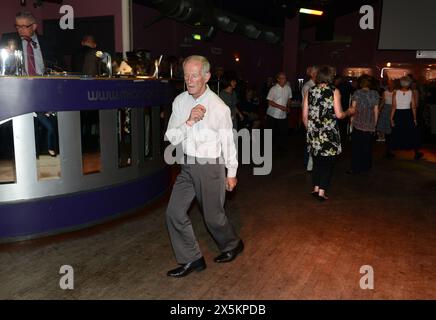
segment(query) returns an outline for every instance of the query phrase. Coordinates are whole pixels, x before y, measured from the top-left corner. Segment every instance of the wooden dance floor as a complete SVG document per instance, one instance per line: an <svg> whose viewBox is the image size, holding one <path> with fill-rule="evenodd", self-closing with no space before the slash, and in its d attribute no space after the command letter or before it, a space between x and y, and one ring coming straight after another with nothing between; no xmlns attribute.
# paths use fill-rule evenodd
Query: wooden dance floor
<svg viewBox="0 0 436 320"><path fill-rule="evenodd" d="M434 147L424 149L425 160L414 161L412 152L399 152L394 160L382 158L383 145L378 142L374 154L374 167L371 173L356 176L345 174L349 163L349 154L345 151L336 166L328 201L322 204L310 196L310 174L303 170L301 137L290 137L290 153L274 158L272 174L265 176L253 176L251 166L241 166L237 191L227 199L227 214L245 243L245 251L233 263L217 264L212 261L219 251L205 228L197 204L192 207L191 214L197 236L208 266L205 270L180 279L168 278L165 271L176 267L165 224L165 212L168 196L128 217L93 228L60 236L12 244L0 244L0 299L258 299L436 299L436 153ZM74 290L60 290L59 285L59 269L63 264L74 267ZM374 288L365 290L360 287L360 268L366 265L372 267L374 272Z"/></svg>

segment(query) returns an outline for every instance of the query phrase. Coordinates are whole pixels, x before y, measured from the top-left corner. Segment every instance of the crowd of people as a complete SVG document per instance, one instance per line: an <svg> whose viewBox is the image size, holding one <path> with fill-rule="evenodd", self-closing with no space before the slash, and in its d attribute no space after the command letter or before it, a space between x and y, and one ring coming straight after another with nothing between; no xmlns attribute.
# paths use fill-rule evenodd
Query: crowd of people
<svg viewBox="0 0 436 320"><path fill-rule="evenodd" d="M385 142L385 158L395 158L394 150L414 150L414 159L419 160L424 156L420 149L420 130L418 125L423 122L421 109L423 108L417 81L410 75L394 80L390 79L382 82L369 75L363 75L358 78L350 78L337 75L334 66L314 66L307 68L307 81L299 88L292 88L285 72L278 72L275 77L268 78L261 90L251 86L245 81L238 79L235 72L222 72L218 94L230 109L233 129L271 129L273 133L273 149L275 156L287 152L289 148L287 136L291 130L289 117L294 116L300 117L306 131L306 143L304 153L304 167L308 172L312 172L313 184L312 194L320 201L328 200L326 193L333 175L333 169L337 158L345 146L351 150L351 159L347 173L355 175L371 171L374 142ZM300 112L292 115L290 106L296 99L301 105Z"/></svg>
<svg viewBox="0 0 436 320"><path fill-rule="evenodd" d="M178 57L166 57L158 63L161 77L180 79L183 86L175 97L166 133L168 140L175 145L182 143L186 158L193 158L193 163L184 163L174 185L166 214L167 225L177 262L182 265L166 273L172 277L183 277L195 270L200 271L207 267L195 236L187 212L193 199L197 198L204 212L205 221L221 252L214 260L219 263L231 262L244 250L244 244L227 219L224 208L225 191L232 191L237 185L236 173L238 166L236 147L232 138L233 129L272 129L273 156L279 156L288 151L289 116L300 117L305 129L305 170L312 172L312 195L321 202L328 200L327 192L331 183L335 164L344 147L351 147L351 157L349 174L359 174L370 171L372 167L373 144L376 140L385 142L385 158L393 158L395 150L414 150L414 159L421 160L419 125L421 121L422 95L416 81L410 76L381 83L371 76L365 75L355 79L338 76L333 66L310 66L307 70L307 81L297 91L288 79L288 75L281 71L266 80L265 84L261 89L239 78L236 73L218 66L212 69L207 58L200 56L191 56L185 59ZM36 33L37 21L30 13L21 13L16 16L17 33L12 35L25 50L27 75L42 75L45 66L42 57L49 56L43 41ZM80 50L71 59L71 70L88 75L100 74L96 39L91 35L86 35L82 38ZM156 66L145 49L130 54L127 61L132 75L150 75ZM50 113L37 113L36 118L49 132L48 148L50 155L56 156L53 138L53 127L47 119ZM207 137L192 133L200 129L216 133ZM301 105L300 112L291 112L291 106L296 99ZM225 164L208 162L217 160L224 156ZM121 68L122 61L114 59L114 64ZM209 159L206 163L196 162L202 159Z"/></svg>

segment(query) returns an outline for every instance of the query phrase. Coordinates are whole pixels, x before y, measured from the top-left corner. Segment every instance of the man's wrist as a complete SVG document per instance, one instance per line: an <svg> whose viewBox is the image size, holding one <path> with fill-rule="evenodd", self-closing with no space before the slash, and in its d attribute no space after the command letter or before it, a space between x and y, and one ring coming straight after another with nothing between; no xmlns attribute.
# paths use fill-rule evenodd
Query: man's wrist
<svg viewBox="0 0 436 320"><path fill-rule="evenodd" d="M188 119L185 123L187 126L192 127L195 123L195 121L194 120L190 120Z"/></svg>
<svg viewBox="0 0 436 320"><path fill-rule="evenodd" d="M237 169L233 168L231 168L227 170L227 178L236 178L237 174Z"/></svg>

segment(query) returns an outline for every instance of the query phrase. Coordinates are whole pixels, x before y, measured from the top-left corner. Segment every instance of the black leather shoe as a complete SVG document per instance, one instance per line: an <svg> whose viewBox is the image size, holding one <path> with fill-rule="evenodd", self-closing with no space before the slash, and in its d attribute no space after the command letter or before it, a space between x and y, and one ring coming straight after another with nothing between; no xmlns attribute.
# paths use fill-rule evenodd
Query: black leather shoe
<svg viewBox="0 0 436 320"><path fill-rule="evenodd" d="M394 158L395 156L396 155L390 152L386 152L384 156L386 158Z"/></svg>
<svg viewBox="0 0 436 320"><path fill-rule="evenodd" d="M232 250L227 251L223 252L213 260L218 263L230 262L236 258L238 254L239 254L243 251L244 247L242 240L240 240L237 246Z"/></svg>
<svg viewBox="0 0 436 320"><path fill-rule="evenodd" d="M329 199L327 198L329 197L323 196L322 196L318 195L317 197L318 201L323 202Z"/></svg>
<svg viewBox="0 0 436 320"><path fill-rule="evenodd" d="M174 277L182 277L186 276L193 271L201 271L205 269L206 269L206 264L203 256L201 258L189 263L181 265L180 267L174 269L167 272L167 276Z"/></svg>

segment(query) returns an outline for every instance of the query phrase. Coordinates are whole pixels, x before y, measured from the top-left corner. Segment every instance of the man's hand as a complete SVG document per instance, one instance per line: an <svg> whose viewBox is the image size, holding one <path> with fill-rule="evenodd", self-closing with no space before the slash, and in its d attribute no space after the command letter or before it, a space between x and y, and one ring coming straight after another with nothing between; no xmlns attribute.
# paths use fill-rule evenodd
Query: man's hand
<svg viewBox="0 0 436 320"><path fill-rule="evenodd" d="M226 190L230 192L236 187L237 183L237 178L235 177L227 177L226 180Z"/></svg>
<svg viewBox="0 0 436 320"><path fill-rule="evenodd" d="M191 111L189 119L186 121L193 124L203 119L206 111L206 109L203 105L199 104L195 106Z"/></svg>

